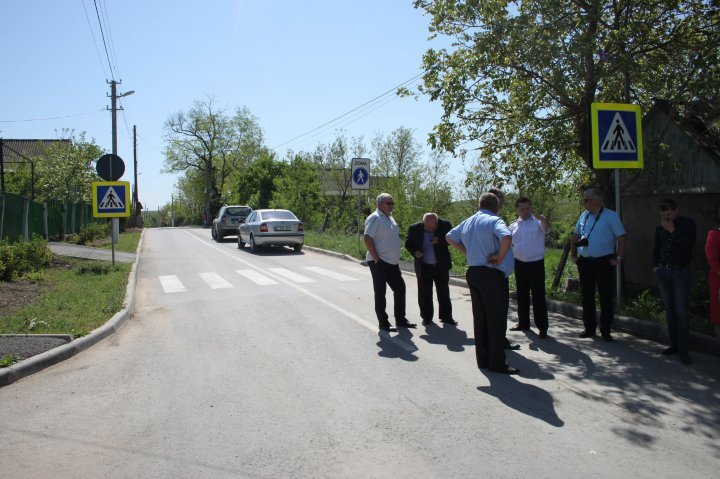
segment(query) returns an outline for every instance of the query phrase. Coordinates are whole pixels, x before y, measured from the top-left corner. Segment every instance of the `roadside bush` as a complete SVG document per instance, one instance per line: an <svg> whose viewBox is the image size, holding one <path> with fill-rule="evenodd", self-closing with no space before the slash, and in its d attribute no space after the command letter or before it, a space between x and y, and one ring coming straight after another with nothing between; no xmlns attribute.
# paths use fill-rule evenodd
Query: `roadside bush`
<svg viewBox="0 0 720 479"><path fill-rule="evenodd" d="M98 239L107 238L110 234L109 223L90 223L83 226L78 236L77 244L84 245L92 242Z"/></svg>
<svg viewBox="0 0 720 479"><path fill-rule="evenodd" d="M27 242L10 243L6 241L0 242L0 280L7 282L31 272L40 270L48 266L52 260L53 255L46 242L40 235L33 235L32 241Z"/></svg>

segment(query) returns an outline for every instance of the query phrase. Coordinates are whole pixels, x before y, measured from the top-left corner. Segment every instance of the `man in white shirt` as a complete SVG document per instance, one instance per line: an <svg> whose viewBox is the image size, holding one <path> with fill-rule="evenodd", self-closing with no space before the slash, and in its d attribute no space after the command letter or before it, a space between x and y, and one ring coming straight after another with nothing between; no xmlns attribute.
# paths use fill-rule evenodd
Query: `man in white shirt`
<svg viewBox="0 0 720 479"><path fill-rule="evenodd" d="M517 294L518 316L518 323L509 330L514 331L525 331L530 329L530 295L532 294L533 315L539 338L547 338L548 322L548 316L545 295L545 267L544 263L545 249L545 238L550 228L547 220L543 215L533 216L531 202L527 197L521 197L516 202L516 210L518 217L509 227L512 235L512 248L515 261L515 273Z"/></svg>
<svg viewBox="0 0 720 479"><path fill-rule="evenodd" d="M364 242L367 250L366 261L370 268L373 281L375 308L380 330L389 331L397 330L391 326L386 310L386 285L391 287L394 297L394 314L396 327L415 328L416 324L410 323L405 316L406 308L406 286L401 274L399 263L401 252L401 242L399 232L399 228L392 215L394 204L392 196L387 193L382 193L376 198L377 210L367 217L365 223Z"/></svg>

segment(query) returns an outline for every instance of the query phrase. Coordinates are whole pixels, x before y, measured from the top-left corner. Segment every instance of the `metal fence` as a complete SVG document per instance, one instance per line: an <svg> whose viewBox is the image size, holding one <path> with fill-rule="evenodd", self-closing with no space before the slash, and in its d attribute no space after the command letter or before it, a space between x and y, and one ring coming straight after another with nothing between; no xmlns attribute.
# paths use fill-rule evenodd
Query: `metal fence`
<svg viewBox="0 0 720 479"><path fill-rule="evenodd" d="M79 232L83 225L97 221L92 215L92 205L83 203L64 203L57 201L38 203L31 201L29 197L22 196L10 193L0 194L0 240L17 241L28 241L34 233L40 235L47 239L51 237L61 237L65 235Z"/></svg>

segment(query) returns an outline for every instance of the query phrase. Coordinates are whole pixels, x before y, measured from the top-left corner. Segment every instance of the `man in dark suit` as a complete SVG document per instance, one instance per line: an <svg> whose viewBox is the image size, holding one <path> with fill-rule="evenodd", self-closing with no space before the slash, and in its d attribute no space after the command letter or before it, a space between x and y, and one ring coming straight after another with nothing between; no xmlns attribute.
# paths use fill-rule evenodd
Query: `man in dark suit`
<svg viewBox="0 0 720 479"><path fill-rule="evenodd" d="M451 222L439 219L436 213L426 213L421 222L409 226L405 247L414 258L414 264L418 285L418 302L424 325L432 324L434 311L433 304L433 282L436 289L439 308L439 318L441 322L454 325L458 323L452 318L452 308L449 291L449 271L451 267L451 257L445 236L452 228Z"/></svg>

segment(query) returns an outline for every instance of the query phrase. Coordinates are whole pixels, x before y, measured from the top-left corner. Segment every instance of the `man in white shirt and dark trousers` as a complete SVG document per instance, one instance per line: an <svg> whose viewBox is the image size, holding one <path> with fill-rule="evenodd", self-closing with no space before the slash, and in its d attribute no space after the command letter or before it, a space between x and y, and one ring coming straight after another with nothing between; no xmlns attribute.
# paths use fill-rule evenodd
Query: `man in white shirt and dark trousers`
<svg viewBox="0 0 720 479"><path fill-rule="evenodd" d="M531 201L525 197L521 197L516 202L516 210L518 217L509 227L512 235L512 248L514 257L518 312L518 323L509 330L514 331L525 331L530 329L530 295L532 294L533 315L539 338L547 338L548 322L548 317L545 293L545 237L549 231L549 223L543 215L533 216Z"/></svg>

